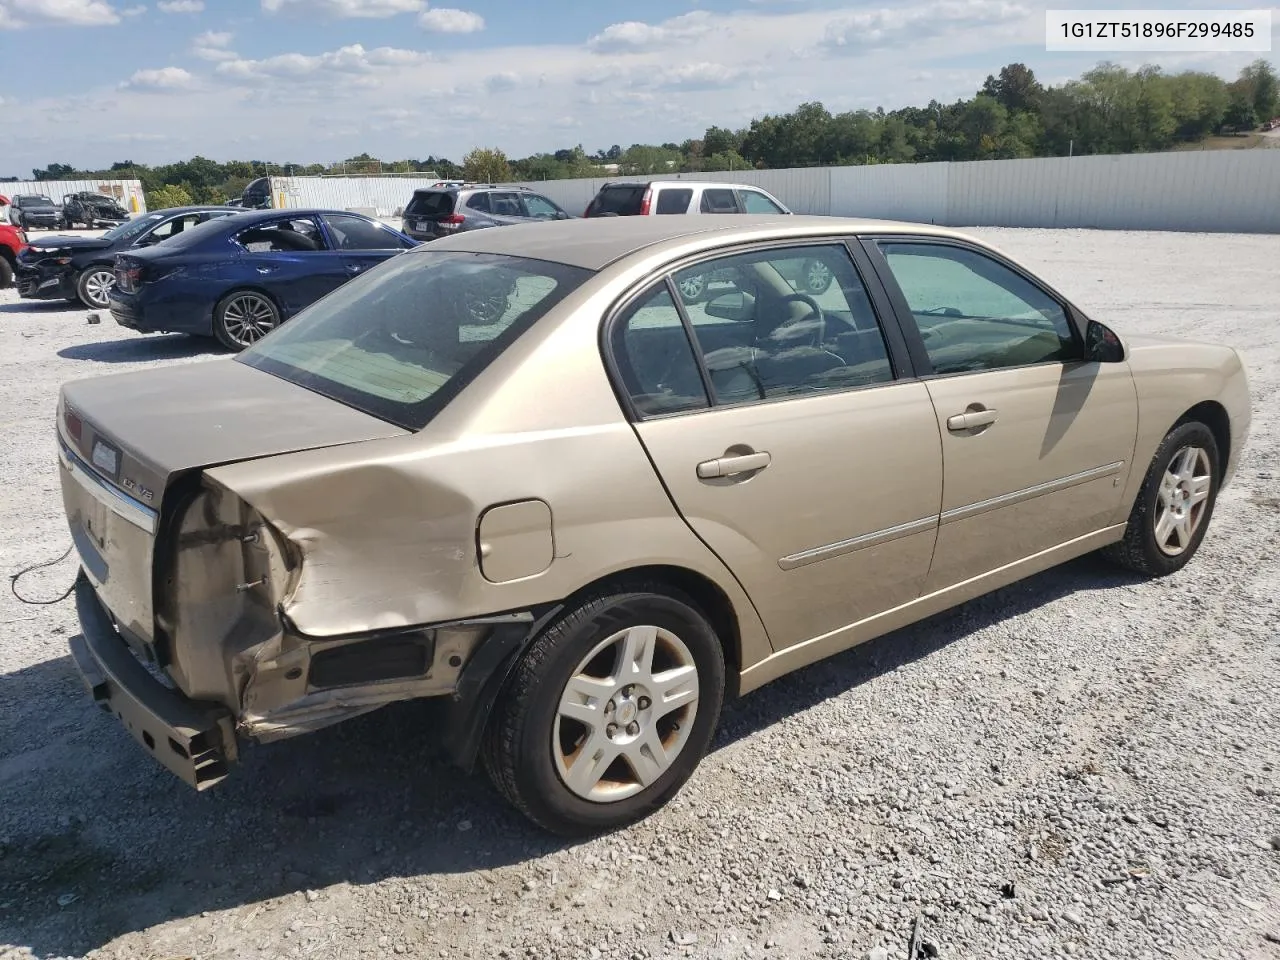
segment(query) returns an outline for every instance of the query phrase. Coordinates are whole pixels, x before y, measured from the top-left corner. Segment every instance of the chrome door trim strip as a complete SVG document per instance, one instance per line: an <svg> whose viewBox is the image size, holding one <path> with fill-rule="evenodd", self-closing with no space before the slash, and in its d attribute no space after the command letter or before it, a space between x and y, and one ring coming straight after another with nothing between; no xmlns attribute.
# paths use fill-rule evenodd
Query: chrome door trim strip
<svg viewBox="0 0 1280 960"><path fill-rule="evenodd" d="M780 568L785 571L792 570L813 563L843 555L934 528L938 522L938 516L935 515L900 524L841 541L817 547L784 557L777 561Z"/></svg>
<svg viewBox="0 0 1280 960"><path fill-rule="evenodd" d="M158 512L109 485L107 481L100 477L58 436L59 456L62 464L84 491L108 509L151 535L155 535L158 525Z"/></svg>
<svg viewBox="0 0 1280 960"><path fill-rule="evenodd" d="M1018 490L996 497L943 512L940 523L945 524L973 517L1078 485L1118 474L1124 469L1125 461L1119 461Z"/></svg>

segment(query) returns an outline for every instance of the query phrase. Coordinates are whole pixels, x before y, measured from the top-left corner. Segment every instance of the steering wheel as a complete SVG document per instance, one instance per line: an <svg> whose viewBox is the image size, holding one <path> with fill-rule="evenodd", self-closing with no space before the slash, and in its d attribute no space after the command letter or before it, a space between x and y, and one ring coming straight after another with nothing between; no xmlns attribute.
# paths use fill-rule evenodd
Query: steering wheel
<svg viewBox="0 0 1280 960"><path fill-rule="evenodd" d="M815 331L810 345L814 347L821 347L826 338L826 316L822 308L814 298L807 294L797 292L779 298L780 303L800 302L809 307L810 313L804 316L787 318L775 328L769 336L774 337L778 332L790 326L816 319Z"/></svg>

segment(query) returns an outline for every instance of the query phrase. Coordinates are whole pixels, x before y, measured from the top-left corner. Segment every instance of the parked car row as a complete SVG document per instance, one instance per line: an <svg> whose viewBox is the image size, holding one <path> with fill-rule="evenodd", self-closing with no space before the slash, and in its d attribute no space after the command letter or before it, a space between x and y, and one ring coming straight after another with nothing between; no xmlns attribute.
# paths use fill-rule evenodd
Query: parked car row
<svg viewBox="0 0 1280 960"><path fill-rule="evenodd" d="M60 206L45 195L26 194L13 196L8 204L7 214L10 224L27 229L41 229L48 230L74 228L79 225L87 228L110 227L130 220L130 214L114 197L91 192L76 192L64 196Z"/></svg>

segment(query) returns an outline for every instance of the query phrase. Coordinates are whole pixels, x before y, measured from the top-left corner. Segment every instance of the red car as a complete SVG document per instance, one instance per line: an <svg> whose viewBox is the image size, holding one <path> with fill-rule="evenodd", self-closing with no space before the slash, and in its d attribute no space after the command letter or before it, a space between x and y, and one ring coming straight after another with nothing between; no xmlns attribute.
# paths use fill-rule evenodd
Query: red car
<svg viewBox="0 0 1280 960"><path fill-rule="evenodd" d="M17 255L27 246L27 238L25 232L20 228L4 223L0 223L0 289L7 288L12 283Z"/></svg>

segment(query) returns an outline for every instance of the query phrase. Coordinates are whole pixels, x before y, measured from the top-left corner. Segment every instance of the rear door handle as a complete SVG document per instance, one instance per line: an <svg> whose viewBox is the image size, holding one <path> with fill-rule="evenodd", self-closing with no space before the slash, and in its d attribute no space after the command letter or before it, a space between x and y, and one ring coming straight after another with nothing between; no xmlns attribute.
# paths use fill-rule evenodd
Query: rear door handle
<svg viewBox="0 0 1280 960"><path fill-rule="evenodd" d="M353 274L361 272L363 266L356 264L349 264L347 267L347 271Z"/></svg>
<svg viewBox="0 0 1280 960"><path fill-rule="evenodd" d="M747 454L728 456L702 462L697 465L697 476L702 479L725 477L762 470L772 461L768 451Z"/></svg>
<svg viewBox="0 0 1280 960"><path fill-rule="evenodd" d="M947 429L958 432L990 425L997 421L997 410L991 409L971 410L961 414L953 415L947 419Z"/></svg>

